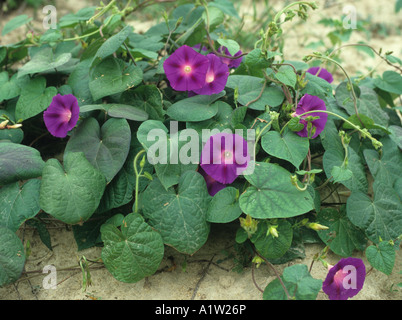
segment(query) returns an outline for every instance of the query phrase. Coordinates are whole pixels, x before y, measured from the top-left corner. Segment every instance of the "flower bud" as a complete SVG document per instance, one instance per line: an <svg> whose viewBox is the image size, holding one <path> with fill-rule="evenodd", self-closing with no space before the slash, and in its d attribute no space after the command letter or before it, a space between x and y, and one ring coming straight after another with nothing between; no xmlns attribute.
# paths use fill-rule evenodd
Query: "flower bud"
<svg viewBox="0 0 402 320"><path fill-rule="evenodd" d="M272 225L268 228L267 235L269 234L274 238L278 238L279 236L277 229L278 225Z"/></svg>
<svg viewBox="0 0 402 320"><path fill-rule="evenodd" d="M256 264L256 268L260 268L259 267L264 260L259 256L256 255L252 260L253 261L251 262Z"/></svg>
<svg viewBox="0 0 402 320"><path fill-rule="evenodd" d="M249 237L250 238L257 230L258 220L253 219L250 215L247 215L246 218L242 218L242 217L239 218L241 227L246 231Z"/></svg>
<svg viewBox="0 0 402 320"><path fill-rule="evenodd" d="M316 223L308 223L306 226L311 229L316 230L314 231L325 230L330 229L326 226L324 226L320 224Z"/></svg>
<svg viewBox="0 0 402 320"><path fill-rule="evenodd" d="M5 129L7 124L9 121L10 120L6 120L0 123L0 130Z"/></svg>
<svg viewBox="0 0 402 320"><path fill-rule="evenodd" d="M13 125L7 125L6 128L9 129L16 129L22 127L22 124L15 124Z"/></svg>

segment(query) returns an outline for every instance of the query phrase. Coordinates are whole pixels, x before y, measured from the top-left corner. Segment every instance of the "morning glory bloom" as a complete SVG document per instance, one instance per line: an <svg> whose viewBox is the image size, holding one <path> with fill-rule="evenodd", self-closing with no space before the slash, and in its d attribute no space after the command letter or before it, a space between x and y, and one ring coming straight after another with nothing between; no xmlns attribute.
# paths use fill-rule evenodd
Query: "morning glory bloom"
<svg viewBox="0 0 402 320"><path fill-rule="evenodd" d="M222 57L220 57L221 61L226 64L227 64L229 68L236 68L241 64L243 57L241 57L237 59L233 59ZM220 46L217 51L226 55L232 57L232 56L227 48ZM233 56L235 57L240 56L242 53L242 51L240 50Z"/></svg>
<svg viewBox="0 0 402 320"><path fill-rule="evenodd" d="M79 118L79 113L80 111L77 99L74 95L70 94L64 95L64 96L58 94L53 97L52 101L47 109L45 110L43 115L45 124L48 130L53 136L57 137L62 138L66 137L68 132L72 130L75 126Z"/></svg>
<svg viewBox="0 0 402 320"><path fill-rule="evenodd" d="M236 134L224 133L220 133L211 136L204 146L201 155L200 164L203 170L210 176L217 181L223 184L230 184L246 169L250 160L250 156L247 143L242 137Z"/></svg>
<svg viewBox="0 0 402 320"><path fill-rule="evenodd" d="M309 73L317 76L325 80L330 83L334 82L333 81L333 77L331 73L325 69L324 68L316 67L312 67L307 70L308 74Z"/></svg>
<svg viewBox="0 0 402 320"><path fill-rule="evenodd" d="M319 112L313 113L314 112L301 116L300 123L304 124L304 128L300 131L296 133L302 137L308 137L312 139L316 138L324 129L328 118L328 114L323 112ZM317 110L321 110L326 111L326 106L324 101L317 97L307 94L305 94L300 100L296 109L295 113L292 114L292 116L299 116L306 112ZM305 119L309 117L319 117L319 119L311 120L311 130L308 130L308 123Z"/></svg>
<svg viewBox="0 0 402 320"><path fill-rule="evenodd" d="M206 182L208 191L210 195L210 196L214 196L215 194L226 187L226 185L221 183L217 181L207 174L206 173L200 166L198 172L203 176Z"/></svg>
<svg viewBox="0 0 402 320"><path fill-rule="evenodd" d="M229 74L229 69L227 65L221 61L221 59L211 52L207 57L209 61L209 65L208 70L206 74L204 86L201 88L193 91L194 93L202 95L210 95L214 94L219 93L225 88Z"/></svg>
<svg viewBox="0 0 402 320"><path fill-rule="evenodd" d="M328 296L330 300L346 300L356 295L362 288L365 280L366 272L365 266L362 260L357 258L343 258L334 266L329 266L329 271L323 284L323 290Z"/></svg>
<svg viewBox="0 0 402 320"><path fill-rule="evenodd" d="M208 72L209 61L207 57L199 53L192 48L186 45L184 45L179 48L170 56L166 59L163 65L166 76L169 81L172 88L177 91L189 91L199 89L204 86L207 70Z"/></svg>

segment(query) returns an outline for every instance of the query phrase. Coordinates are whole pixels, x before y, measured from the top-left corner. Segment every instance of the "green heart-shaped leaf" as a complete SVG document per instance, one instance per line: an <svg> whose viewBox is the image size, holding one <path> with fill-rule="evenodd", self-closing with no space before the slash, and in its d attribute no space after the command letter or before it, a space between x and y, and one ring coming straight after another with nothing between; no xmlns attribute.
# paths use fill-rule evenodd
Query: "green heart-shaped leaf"
<svg viewBox="0 0 402 320"><path fill-rule="evenodd" d="M48 108L53 98L57 93L57 89L54 87L46 87L46 79L43 77L39 77L31 80L22 88L21 93L16 106L15 115L17 119L25 120L35 116Z"/></svg>
<svg viewBox="0 0 402 320"><path fill-rule="evenodd" d="M20 180L24 180L41 176L44 163L38 150L24 145L7 142L0 142L0 186Z"/></svg>
<svg viewBox="0 0 402 320"><path fill-rule="evenodd" d="M348 217L353 224L365 231L368 238L375 243L379 243L381 238L383 241L394 240L402 234L402 204L396 192L388 185L375 181L373 185L374 193L374 199L372 200L367 194L360 192L352 192L351 196L348 198L346 208Z"/></svg>
<svg viewBox="0 0 402 320"><path fill-rule="evenodd" d="M317 216L317 219L320 224L328 227L328 230L319 230L318 233L319 237L326 243L335 254L345 257L351 256L354 250L363 250L366 244L366 239L362 231L354 226L347 217L344 210L339 211L331 208L320 210Z"/></svg>
<svg viewBox="0 0 402 320"><path fill-rule="evenodd" d="M107 96L123 92L141 83L143 76L142 69L137 66L127 64L123 61L112 57L108 57L100 62L99 64L94 67L90 75L89 88L92 94L94 101Z"/></svg>
<svg viewBox="0 0 402 320"><path fill-rule="evenodd" d="M161 234L165 244L173 247L180 252L190 254L195 253L206 242L209 231L209 226L206 220L208 205L210 197L208 193L204 178L197 172L193 171L187 171L180 178L177 193L173 187L166 190L158 179L154 179L142 195L143 213L149 224Z"/></svg>
<svg viewBox="0 0 402 320"><path fill-rule="evenodd" d="M83 152L90 163L104 174L109 183L122 167L127 157L130 148L131 132L129 125L125 119L110 119L105 122L101 129L97 120L91 117L86 119L76 128L66 146L65 155L71 152Z"/></svg>
<svg viewBox="0 0 402 320"><path fill-rule="evenodd" d="M20 187L18 182L3 186L0 190L0 203L2 203L2 207L0 210L0 224L16 232L25 221L36 216L40 209L39 204L39 196L40 180L36 179L33 179L28 181Z"/></svg>
<svg viewBox="0 0 402 320"><path fill-rule="evenodd" d="M102 259L106 267L117 280L128 283L136 282L156 272L164 256L164 245L160 234L152 229L139 214L131 214L125 216L120 230L114 225L110 223L104 224L101 228L101 233L104 246L102 249Z"/></svg>
<svg viewBox="0 0 402 320"><path fill-rule="evenodd" d="M45 48L36 53L31 60L20 68L18 72L18 77L21 77L27 74L32 74L46 72L55 72L55 68L56 69L64 65L70 61L72 57L71 53L63 53L58 55L54 55L53 49L49 47L45 47Z"/></svg>
<svg viewBox="0 0 402 320"><path fill-rule="evenodd" d="M195 171L198 166L198 163L191 163L185 164L181 161L178 158L181 147L187 142L178 139L178 137L183 131L178 132L174 137L167 135L168 130L162 122L154 120L147 120L140 125L137 132L137 136L138 140L147 152L148 158L149 161L154 164L156 174L163 186L167 189L173 185L177 184L181 175L187 171ZM175 152L177 156L176 160L172 159L175 157ZM156 153L159 159L156 159ZM173 157L170 156L172 152Z"/></svg>
<svg viewBox="0 0 402 320"><path fill-rule="evenodd" d="M183 99L173 104L169 107L166 114L175 120L180 121L184 121L195 122L207 120L213 117L217 114L218 110L218 104L213 102L223 96L224 96L225 92L221 92L221 93L208 96L209 95L197 95L189 98Z"/></svg>
<svg viewBox="0 0 402 320"><path fill-rule="evenodd" d="M215 194L210 203L208 208L207 215L207 221L214 223L227 223L233 221L238 218L242 212L239 206L238 199L238 190L232 187L226 187Z"/></svg>
<svg viewBox="0 0 402 320"><path fill-rule="evenodd" d="M75 224L85 221L90 218L98 206L106 185L106 181L104 176L100 171L93 167L82 152L76 153L68 152L64 158L64 169L56 159L51 159L47 161L43 170L39 201L40 206L43 210L57 219L69 224Z"/></svg>
<svg viewBox="0 0 402 320"><path fill-rule="evenodd" d="M11 230L5 227L1 226L0 227L0 287L7 284L11 283L15 281L20 277L24 267L25 263L25 257L24 248L22 243L18 236Z"/></svg>
<svg viewBox="0 0 402 320"><path fill-rule="evenodd" d="M301 137L289 130L286 130L282 137L278 131L270 131L262 137L261 143L262 147L268 154L278 158L286 160L293 164L297 169L307 155L309 147L309 139Z"/></svg>
<svg viewBox="0 0 402 320"><path fill-rule="evenodd" d="M299 191L296 187L292 185L291 178L291 174L285 169L277 165L269 163L260 163L256 162L253 174L243 176L252 184L241 196L239 201L240 207L244 213L248 214L257 219L276 218L285 218L297 216L312 210L314 206L313 200L310 194L307 190L303 191Z"/></svg>

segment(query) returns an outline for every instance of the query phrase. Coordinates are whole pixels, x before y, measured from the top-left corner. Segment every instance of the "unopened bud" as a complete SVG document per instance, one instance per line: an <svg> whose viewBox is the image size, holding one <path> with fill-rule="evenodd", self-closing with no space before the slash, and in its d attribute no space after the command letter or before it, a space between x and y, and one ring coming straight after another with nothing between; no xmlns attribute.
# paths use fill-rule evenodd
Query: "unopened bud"
<svg viewBox="0 0 402 320"><path fill-rule="evenodd" d="M324 226L320 224L316 223L308 223L306 226L311 229L316 230L314 231L325 230L330 229L326 226Z"/></svg>
<svg viewBox="0 0 402 320"><path fill-rule="evenodd" d="M3 128L4 130L6 126L9 121L10 120L6 120L0 123L0 127L1 131Z"/></svg>
<svg viewBox="0 0 402 320"><path fill-rule="evenodd" d="M258 220L253 219L250 215L247 215L246 218L242 218L242 217L239 218L241 227L246 231L249 237L251 237L257 230Z"/></svg>
<svg viewBox="0 0 402 320"><path fill-rule="evenodd" d="M274 238L278 238L279 236L277 229L278 226L276 225L271 225L268 229L267 235L269 234Z"/></svg>
<svg viewBox="0 0 402 320"><path fill-rule="evenodd" d="M256 264L256 268L258 268L264 260L259 256L256 255L252 260L252 262Z"/></svg>
<svg viewBox="0 0 402 320"><path fill-rule="evenodd" d="M145 154L140 162L140 168L143 168L145 165L145 160L146 162L145 156Z"/></svg>
<svg viewBox="0 0 402 320"><path fill-rule="evenodd" d="M7 125L6 128L9 129L16 129L22 127L22 124L18 123L18 124L11 125Z"/></svg>

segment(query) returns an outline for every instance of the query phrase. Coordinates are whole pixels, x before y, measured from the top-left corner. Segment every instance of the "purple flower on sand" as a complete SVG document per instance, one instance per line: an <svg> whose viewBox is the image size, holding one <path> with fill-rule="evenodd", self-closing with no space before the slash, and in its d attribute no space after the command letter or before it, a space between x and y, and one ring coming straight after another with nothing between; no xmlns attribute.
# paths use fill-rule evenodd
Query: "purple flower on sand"
<svg viewBox="0 0 402 320"><path fill-rule="evenodd" d="M227 64L229 68L236 68L241 64L243 57L241 57L237 59L233 59L222 57L220 57L221 61L226 64ZM227 48L220 46L217 51L226 55L232 57L232 56ZM242 53L242 51L240 50L233 56L235 57L240 56Z"/></svg>
<svg viewBox="0 0 402 320"><path fill-rule="evenodd" d="M208 191L211 196L213 196L218 192L226 187L226 185L219 182L214 179L210 176L200 167L199 168L198 172L203 176L206 182Z"/></svg>
<svg viewBox="0 0 402 320"><path fill-rule="evenodd" d="M210 137L203 148L201 155L200 164L203 170L210 176L217 181L223 184L229 184L233 182L239 174L241 174L247 167L250 160L250 156L247 143L241 136L235 134L223 133L219 133Z"/></svg>
<svg viewBox="0 0 402 320"><path fill-rule="evenodd" d="M323 284L323 291L328 295L330 300L346 300L356 295L362 288L365 280L366 272L365 266L362 260L357 258L343 258L334 266L329 266L329 271Z"/></svg>
<svg viewBox="0 0 402 320"><path fill-rule="evenodd" d="M312 67L308 69L307 72L323 79L330 83L334 82L333 81L333 77L331 73L325 69L320 67Z"/></svg>
<svg viewBox="0 0 402 320"><path fill-rule="evenodd" d="M207 57L197 52L192 48L186 45L184 45L179 48L170 56L166 59L163 65L165 73L169 81L172 88L177 91L187 91L199 89L204 85L206 74L208 70L209 61Z"/></svg>
<svg viewBox="0 0 402 320"><path fill-rule="evenodd" d="M193 91L194 93L202 95L210 95L215 94L221 92L225 88L229 74L229 69L227 65L221 61L221 59L214 54L211 53L206 56L209 60L209 66L208 70L206 74L204 86L201 88Z"/></svg>
<svg viewBox="0 0 402 320"><path fill-rule="evenodd" d="M43 115L45 124L48 130L53 136L57 137L62 138L66 137L68 132L74 128L79 118L79 113L80 111L77 99L74 95L70 94L64 95L64 96L58 94L53 97L52 101L47 109L45 110Z"/></svg>
<svg viewBox="0 0 402 320"><path fill-rule="evenodd" d="M296 133L302 137L309 137L312 139L316 138L322 131L326 124L328 116L327 113L321 112L313 112L302 116L300 121L305 127L300 131ZM306 112L318 110L326 111L326 106L324 101L317 97L312 95L306 94L300 100L293 116L297 116L301 115ZM312 123L311 131L308 131L308 124L305 119L309 117L320 117L310 122Z"/></svg>

